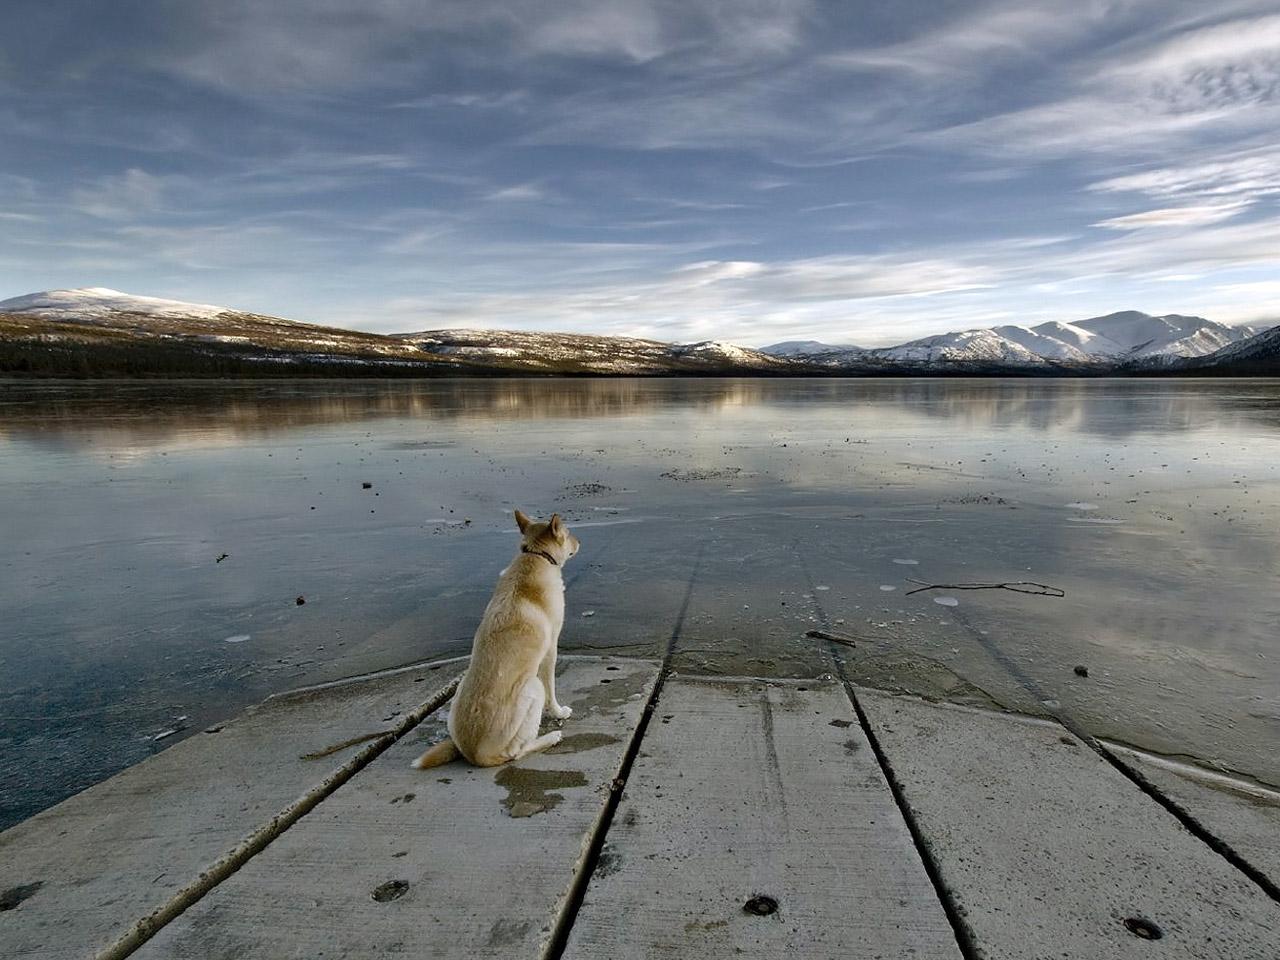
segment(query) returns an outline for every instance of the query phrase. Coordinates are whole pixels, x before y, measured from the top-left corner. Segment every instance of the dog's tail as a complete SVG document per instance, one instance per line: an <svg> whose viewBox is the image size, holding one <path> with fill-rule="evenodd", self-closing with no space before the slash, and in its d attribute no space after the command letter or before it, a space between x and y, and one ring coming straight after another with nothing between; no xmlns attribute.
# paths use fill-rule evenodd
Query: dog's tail
<svg viewBox="0 0 1280 960"><path fill-rule="evenodd" d="M460 757L461 754L453 740L450 738L435 744L414 761L411 766L417 769L428 769L448 763Z"/></svg>

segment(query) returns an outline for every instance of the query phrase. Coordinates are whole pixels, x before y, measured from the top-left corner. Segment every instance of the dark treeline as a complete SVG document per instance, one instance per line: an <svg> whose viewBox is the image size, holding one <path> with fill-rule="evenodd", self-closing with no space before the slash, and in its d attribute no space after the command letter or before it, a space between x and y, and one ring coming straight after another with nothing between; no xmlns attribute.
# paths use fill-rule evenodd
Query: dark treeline
<svg viewBox="0 0 1280 960"><path fill-rule="evenodd" d="M196 346L184 340L138 340L114 330L94 330L92 340L54 340L20 336L8 339L0 329L0 376L71 379L220 379L339 378L512 377L547 376L598 377L606 374L591 372L570 361L553 370L523 367L503 368L463 361L423 360L393 360L377 357L363 359L329 354L311 357L304 353L272 350L258 345L247 353L243 347L204 342ZM784 372L737 369L692 369L654 370L649 376L787 376ZM830 370L814 369L814 375L831 374Z"/></svg>
<svg viewBox="0 0 1280 960"><path fill-rule="evenodd" d="M328 378L524 377L556 376L597 377L606 375L586 371L569 362L557 370L487 367L482 364L433 360L397 361L375 358L364 360L326 355L324 359L304 354L256 348L252 354L214 344L203 344L197 349L181 342L95 341L51 341L0 338L0 376L71 379L221 379ZM694 376L745 375L786 376L782 373L735 370L695 370L655 371L652 376Z"/></svg>
<svg viewBox="0 0 1280 960"><path fill-rule="evenodd" d="M285 377L424 377L458 374L457 365L424 360L420 362L365 362L342 358L311 359L304 355L260 350L249 356L238 350L208 343L197 349L182 343L45 341L33 339L0 339L0 371L1 375L80 379L115 378L260 378ZM466 372L484 375L484 369Z"/></svg>

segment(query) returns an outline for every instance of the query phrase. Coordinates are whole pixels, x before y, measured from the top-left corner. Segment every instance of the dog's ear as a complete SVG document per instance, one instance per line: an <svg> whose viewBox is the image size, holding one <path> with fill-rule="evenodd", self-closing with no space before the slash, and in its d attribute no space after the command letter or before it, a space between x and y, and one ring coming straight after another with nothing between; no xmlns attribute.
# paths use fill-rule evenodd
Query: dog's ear
<svg viewBox="0 0 1280 960"><path fill-rule="evenodd" d="M563 539L564 527L561 519L558 513L553 513L548 525L551 533L558 539Z"/></svg>
<svg viewBox="0 0 1280 960"><path fill-rule="evenodd" d="M521 510L517 509L514 512L514 516L519 529L522 534L525 533L532 521Z"/></svg>

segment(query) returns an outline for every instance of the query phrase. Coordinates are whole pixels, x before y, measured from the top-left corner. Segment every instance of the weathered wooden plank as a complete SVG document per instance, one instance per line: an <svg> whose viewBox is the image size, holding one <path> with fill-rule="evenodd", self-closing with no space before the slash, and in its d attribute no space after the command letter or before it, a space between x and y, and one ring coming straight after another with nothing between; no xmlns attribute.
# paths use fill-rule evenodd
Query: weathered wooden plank
<svg viewBox="0 0 1280 960"><path fill-rule="evenodd" d="M464 663L455 661L274 697L221 727L211 728L0 834L0 893L16 892L16 905L0 913L0 954L7 958L93 957L117 943L124 950L267 839L417 721L430 706L443 701ZM313 760L302 757L373 731L379 735Z"/></svg>
<svg viewBox="0 0 1280 960"><path fill-rule="evenodd" d="M824 958L959 958L955 937L889 790L841 686L833 682L779 683L675 679L666 683L566 948L567 960L618 960L667 956L711 960L742 956ZM775 899L777 911L759 916L770 907L760 897Z"/></svg>
<svg viewBox="0 0 1280 960"><path fill-rule="evenodd" d="M1164 960L1276 960L1280 955L1280 906L1093 750L1055 723L860 691L858 697L946 886L964 917L980 956L994 960L1040 958L1059 960L1148 960L1157 955ZM1152 934L1150 923L1162 934L1158 945L1143 937Z"/></svg>
<svg viewBox="0 0 1280 960"><path fill-rule="evenodd" d="M1231 847L1275 886L1280 889L1280 792L1207 770L1112 744L1105 745L1122 762L1134 769L1211 833Z"/></svg>
<svg viewBox="0 0 1280 960"><path fill-rule="evenodd" d="M562 743L553 749L498 768L475 768L461 761L426 771L410 769L410 762L438 732L438 721L402 740L134 954L140 960L225 957L308 958L408 956L438 958L537 957L549 938L600 818L659 668L650 661L562 657L564 668L557 683L560 700L574 708Z"/></svg>

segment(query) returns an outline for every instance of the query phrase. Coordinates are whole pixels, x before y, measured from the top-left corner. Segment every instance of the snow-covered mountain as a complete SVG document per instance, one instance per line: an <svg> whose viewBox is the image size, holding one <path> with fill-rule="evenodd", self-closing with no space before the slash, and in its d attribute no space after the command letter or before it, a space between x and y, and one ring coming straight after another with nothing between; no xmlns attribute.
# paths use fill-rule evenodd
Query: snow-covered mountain
<svg viewBox="0 0 1280 960"><path fill-rule="evenodd" d="M1053 321L1030 327L1007 325L935 335L891 347L870 349L842 348L817 343L812 351L790 349L795 342L763 348L769 354L777 347L788 347L783 355L827 366L855 364L900 364L932 366L950 364L994 364L1018 367L1051 364L1116 364L1129 361L1203 356L1251 336L1256 331L1246 327L1231 327L1202 318L1176 315L1153 316L1137 311L1125 311L1069 323Z"/></svg>
<svg viewBox="0 0 1280 960"><path fill-rule="evenodd" d="M1211 354L1164 364L1164 368L1180 372L1204 375L1251 376L1280 376L1280 325L1265 330L1248 339L1235 342Z"/></svg>
<svg viewBox="0 0 1280 960"><path fill-rule="evenodd" d="M1138 311L1125 311L1061 326L1078 328L1093 336L1086 346L1088 352L1095 357L1143 358L1147 357L1202 356L1213 352L1231 343L1253 336L1257 331L1250 327L1232 327L1199 317L1177 315L1151 316ZM1046 325L1035 328L1038 332Z"/></svg>

